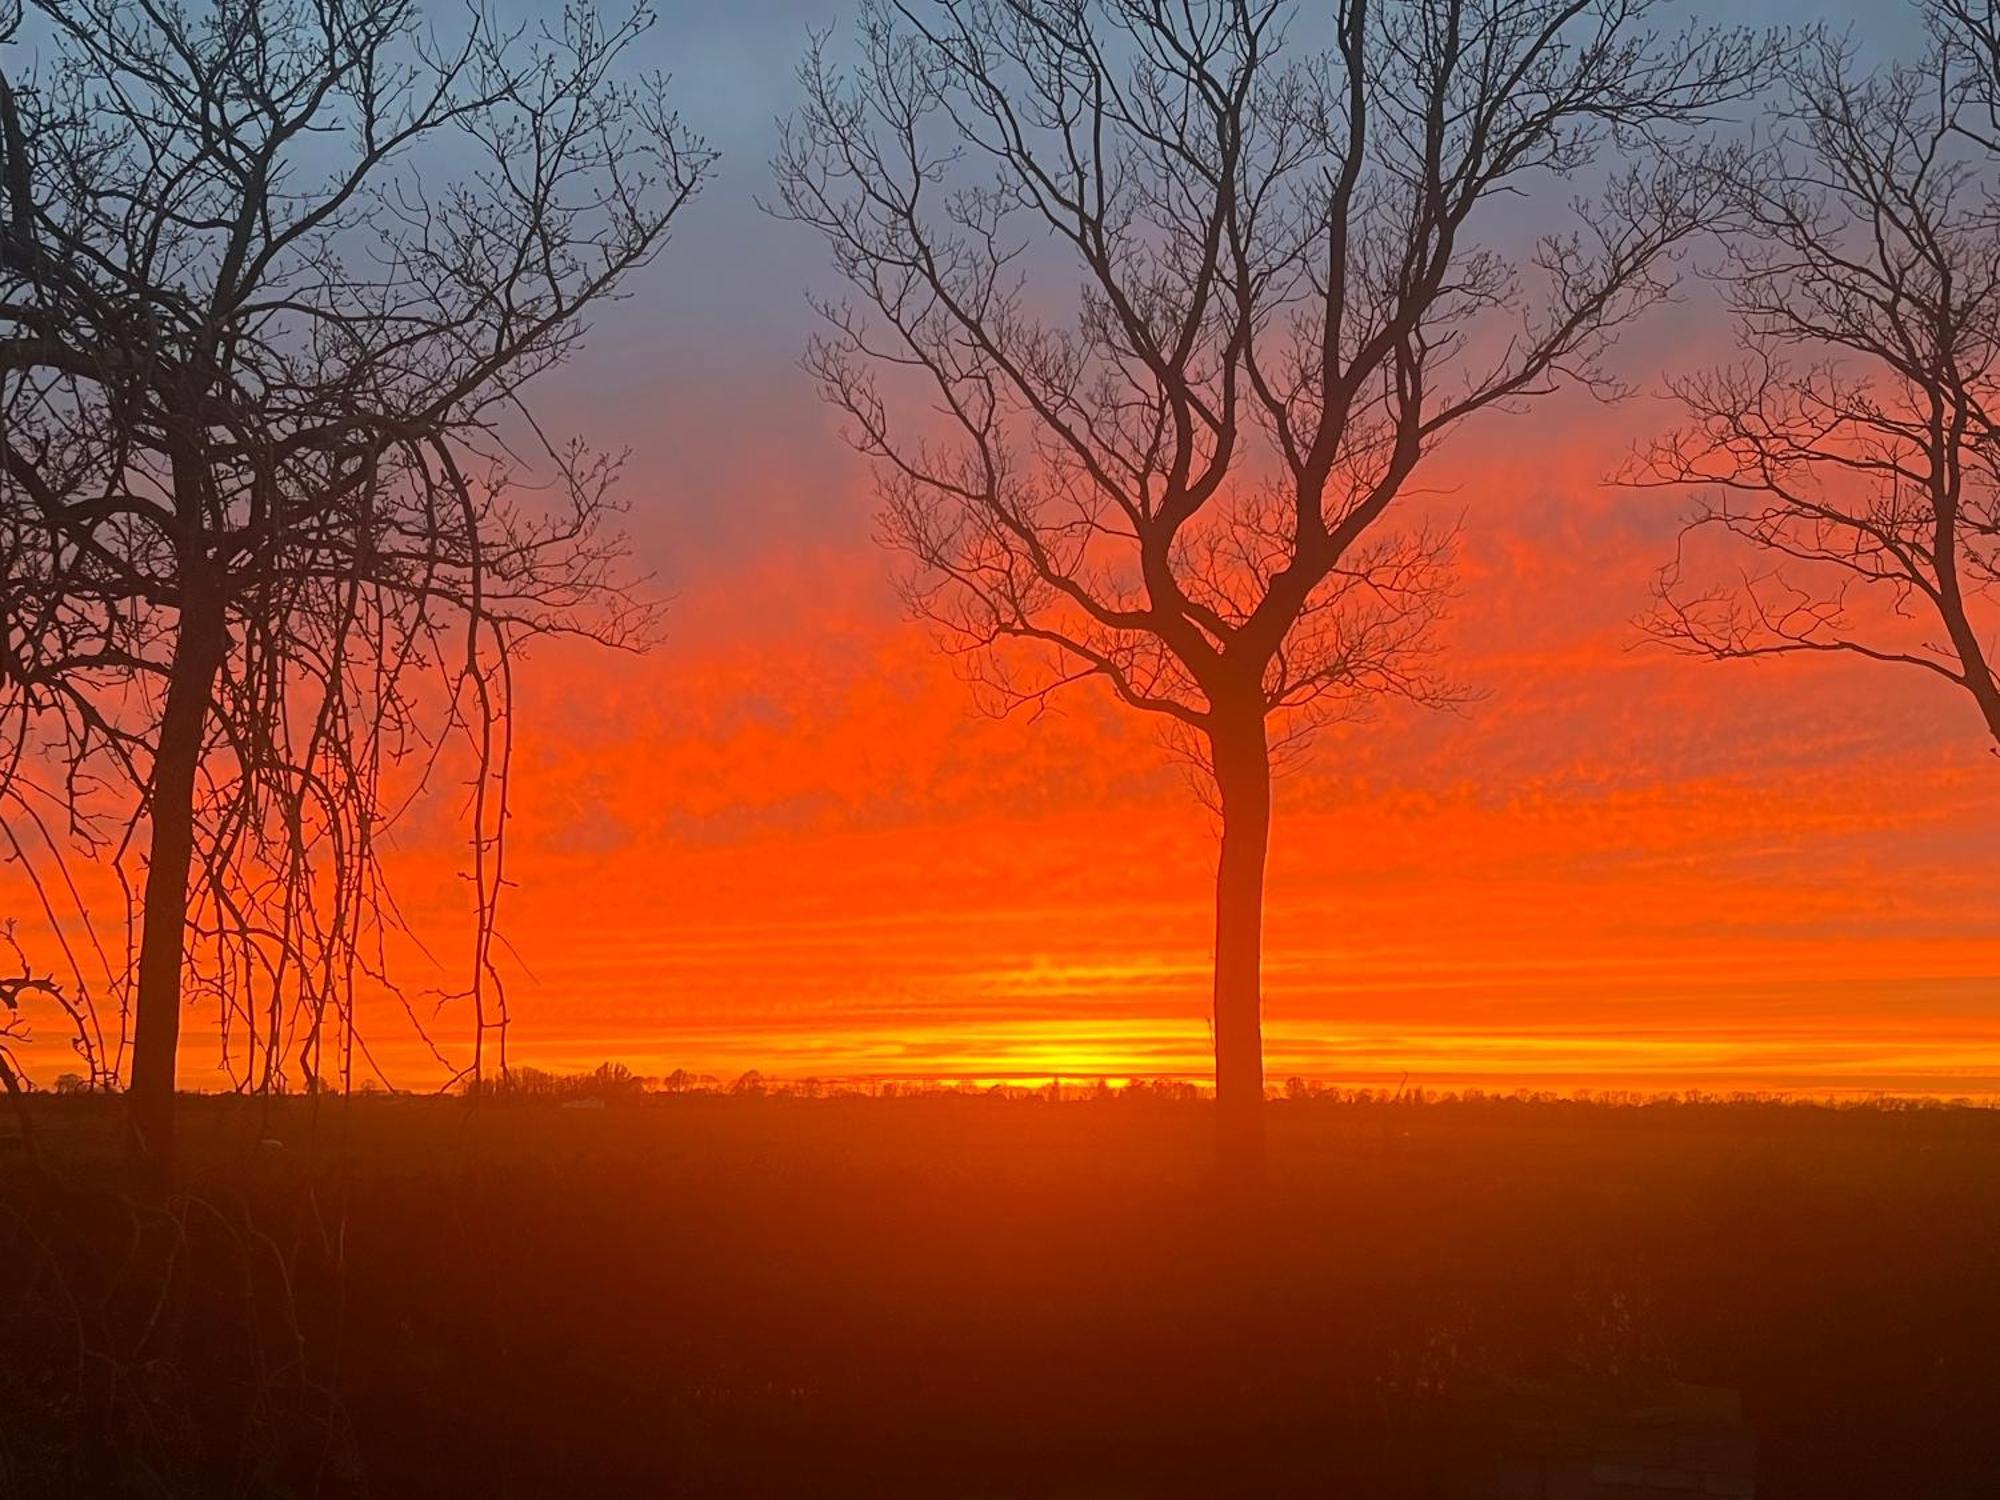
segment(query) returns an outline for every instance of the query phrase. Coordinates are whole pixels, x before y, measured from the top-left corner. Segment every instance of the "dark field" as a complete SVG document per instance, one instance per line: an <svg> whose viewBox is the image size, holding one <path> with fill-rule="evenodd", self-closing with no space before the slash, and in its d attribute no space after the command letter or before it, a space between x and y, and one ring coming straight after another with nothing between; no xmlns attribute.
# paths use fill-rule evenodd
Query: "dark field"
<svg viewBox="0 0 2000 1500"><path fill-rule="evenodd" d="M1599 1489L1524 1478L1523 1431L1584 1431L1588 1412L1655 1407L1691 1386L1738 1393L1759 1497L1991 1496L2000 1484L2000 1113L1962 1108L1826 1108L1779 1104L1309 1101L1274 1104L1272 1188L1260 1203L1219 1195L1208 1175L1210 1114L1184 1101L681 1097L585 1109L435 1100L185 1101L190 1192L151 1206L123 1197L110 1166L118 1116L102 1099L31 1100L44 1177L10 1150L0 1205L0 1494L884 1494L977 1496L1649 1494L1633 1469L1599 1469Z"/></svg>

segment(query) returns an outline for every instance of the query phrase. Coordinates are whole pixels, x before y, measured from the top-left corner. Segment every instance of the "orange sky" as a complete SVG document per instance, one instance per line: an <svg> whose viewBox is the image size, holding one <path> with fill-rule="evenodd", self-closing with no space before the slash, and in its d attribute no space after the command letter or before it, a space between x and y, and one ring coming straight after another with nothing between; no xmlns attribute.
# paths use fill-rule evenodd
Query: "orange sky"
<svg viewBox="0 0 2000 1500"><path fill-rule="evenodd" d="M1401 708L1327 734L1279 783L1267 929L1268 1072L1356 1085L1623 1087L2000 1093L2000 941L1991 886L2000 844L2000 771L1968 707L1913 673L1841 663L1696 664L1639 644L1632 624L1672 526L1674 503L1602 483L1655 404L1611 412L1580 404L1477 428L1432 477L1469 532L1453 659L1480 699L1456 714ZM736 502L767 518L803 504L785 464L820 463L813 522L691 553L639 543L674 601L670 640L643 660L555 648L525 666L509 912L515 1061L569 1070L617 1058L648 1074L995 1078L1205 1076L1212 823L1145 723L1088 691L1037 722L981 718L951 665L895 606L888 559L869 543L865 476L820 427L801 425L796 451L769 447L748 462L775 472ZM465 919L457 793L445 787L400 828L393 862L407 918L448 963ZM386 996L367 1021L376 1051L398 1084L437 1077ZM187 1085L223 1085L199 1020L183 1053ZM670 473L636 467L629 487L638 521L669 492ZM411 950L401 960L411 990L460 982ZM438 1032L460 1054L467 1018L448 1009Z"/></svg>
<svg viewBox="0 0 2000 1500"><path fill-rule="evenodd" d="M1205 1074L1212 827L1146 724L1085 692L1042 721L979 719L951 666L895 606L888 558L871 544L868 484L796 364L809 321L800 293L832 284L816 244L756 209L788 77L769 58L794 55L831 0L750 0L677 19L672 37L683 106L723 152L723 176L543 400L545 425L633 452L626 485L639 564L673 600L670 640L643 661L552 649L524 668L511 895L515 1060L568 1069L618 1057L642 1071L963 1077ZM1268 1072L1350 1083L1779 1088L2000 1093L2000 770L1969 707L1932 679L1841 661L1708 666L1640 647L1631 623L1673 541L1677 502L1607 487L1630 442L1671 422L1671 408L1649 395L1613 409L1571 400L1467 428L1424 479L1434 509L1466 521L1464 589L1451 630L1457 672L1483 696L1456 715L1397 708L1329 735L1279 784L1267 923ZM464 916L456 793L442 791L399 831L405 915L447 959ZM1694 302L1661 311L1621 345L1620 365L1640 387L1729 351L1727 333ZM432 1077L386 998L369 1029L398 1082ZM190 1038L183 1079L215 1086L214 1050ZM407 954L411 988L458 983ZM1852 6L1860 30L1893 23Z"/></svg>
<svg viewBox="0 0 2000 1500"><path fill-rule="evenodd" d="M2000 945L1990 884L2000 843L2000 772L1968 708L1924 679L1846 663L1699 664L1639 646L1632 626L1674 504L1602 485L1644 409L1612 418L1591 407L1494 424L1439 473L1472 534L1453 635L1463 676L1484 696L1460 714L1403 709L1329 735L1280 783L1267 938L1268 1070L1348 1083L1760 1088L1982 1092L2000 1088ZM1089 694L1039 722L979 718L951 666L891 602L887 559L868 545L861 475L835 458L851 489L819 498L853 518L853 534L756 549L725 575L677 580L673 640L643 662L543 658L527 671L510 928L529 971L515 982L515 1056L564 1068L620 1057L643 1071L961 1077L1204 1075L1212 824L1145 723Z"/></svg>

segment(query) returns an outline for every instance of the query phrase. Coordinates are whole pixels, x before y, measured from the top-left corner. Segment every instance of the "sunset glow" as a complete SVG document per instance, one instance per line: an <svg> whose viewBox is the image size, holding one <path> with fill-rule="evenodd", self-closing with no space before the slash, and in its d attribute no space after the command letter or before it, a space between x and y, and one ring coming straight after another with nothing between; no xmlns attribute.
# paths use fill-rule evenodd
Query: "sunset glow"
<svg viewBox="0 0 2000 1500"><path fill-rule="evenodd" d="M1990 1499L2000 1461L2000 57L2000 0L752 0L653 7L652 0L25 0L0 9L0 1493L34 1495L1266 1500Z"/></svg>
<svg viewBox="0 0 2000 1500"><path fill-rule="evenodd" d="M1628 624L1671 517L1658 503L1590 485L1583 459L1563 507L1494 452L1490 480L1510 497L1477 542L1454 629L1479 700L1457 715L1401 710L1330 734L1281 780L1265 950L1269 1073L1358 1086L1759 1089L1987 1094L2000 1090L2000 934L1991 918L1991 872L2000 853L2000 779L1951 698L1893 673L1811 663L1718 668L1639 647ZM762 556L678 594L672 641L643 661L530 664L508 931L525 967L513 980L515 1058L566 1069L619 1058L645 1073L975 1080L1209 1075L1207 997L1213 825L1172 758L1110 706L1079 695L1060 716L992 721L971 711L950 664L897 612L853 494L854 543L807 559ZM455 881L405 887L413 923L459 899ZM1618 459L1619 429L1604 426L1604 467ZM1532 614L1513 588L1563 605Z"/></svg>
<svg viewBox="0 0 2000 1500"><path fill-rule="evenodd" d="M895 561L877 546L870 478L798 368L807 288L829 284L821 247L758 209L789 57L822 9L773 3L762 20L676 17L683 100L729 167L625 299L595 321L584 358L547 381L547 423L630 455L620 487L645 588L668 604L666 640L643 657L545 643L521 666L504 930L513 1061L564 1070L617 1059L646 1074L988 1081L1209 1076L1214 822L1150 726L1086 686L1035 717L982 718L955 662L898 603ZM1672 421L1663 376L1730 357L1729 327L1711 292L1691 283L1681 303L1633 325L1615 360L1639 395L1609 407L1574 394L1473 421L1419 474L1403 514L1464 525L1444 661L1470 695L1458 712L1397 706L1324 732L1278 780L1264 952L1269 1076L1359 1086L2000 1093L2000 773L1965 702L1938 682L1849 660L1700 664L1644 643L1634 623L1673 548L1686 497L1618 485L1633 447ZM467 890L462 786L438 785L398 826L388 863L414 943L391 954L412 1006L456 1065L469 1023L461 1004L431 1011L430 991L462 988ZM425 1088L446 1076L386 992L363 996L363 1033L392 1083ZM184 1086L224 1087L213 1046L181 1051Z"/></svg>

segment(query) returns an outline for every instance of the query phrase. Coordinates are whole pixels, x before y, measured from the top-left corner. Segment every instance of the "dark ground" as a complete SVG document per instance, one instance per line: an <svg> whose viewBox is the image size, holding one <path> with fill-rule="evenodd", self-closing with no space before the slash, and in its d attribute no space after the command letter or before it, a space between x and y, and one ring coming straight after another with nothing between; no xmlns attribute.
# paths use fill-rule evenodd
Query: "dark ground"
<svg viewBox="0 0 2000 1500"><path fill-rule="evenodd" d="M1210 1115L1198 1102L683 1097L568 1111L552 1104L366 1099L347 1105L188 1099L183 1124L190 1188L162 1206L125 1198L111 1169L115 1100L33 1099L44 1179L16 1148L0 1160L0 1495L822 1495L1490 1495L1505 1413L1551 1398L1640 1407L1676 1381L1740 1392L1761 1497L1950 1497L2000 1494L2000 1112L1946 1107L1833 1109L1782 1104L1306 1101L1273 1105L1273 1186L1261 1208L1230 1201L1208 1179Z"/></svg>

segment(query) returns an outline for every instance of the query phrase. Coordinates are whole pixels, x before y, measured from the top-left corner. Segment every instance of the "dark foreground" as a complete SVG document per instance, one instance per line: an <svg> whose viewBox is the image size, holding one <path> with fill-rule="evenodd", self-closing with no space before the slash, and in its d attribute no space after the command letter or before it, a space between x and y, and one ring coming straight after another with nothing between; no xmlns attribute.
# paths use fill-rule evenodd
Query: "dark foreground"
<svg viewBox="0 0 2000 1500"><path fill-rule="evenodd" d="M450 1101L186 1101L189 1190L162 1206L126 1199L106 1165L116 1122L102 1099L33 1100L44 1178L13 1148L0 1163L0 1495L1224 1495L1652 1495L1688 1484L1767 1497L1991 1496L2000 1479L2000 1114L1983 1110L1324 1100L1273 1105L1273 1188L1263 1206L1237 1204L1207 1178L1209 1114L1189 1102L693 1097L648 1098L599 1110ZM1665 1472L1644 1422L1690 1409L1710 1466Z"/></svg>

